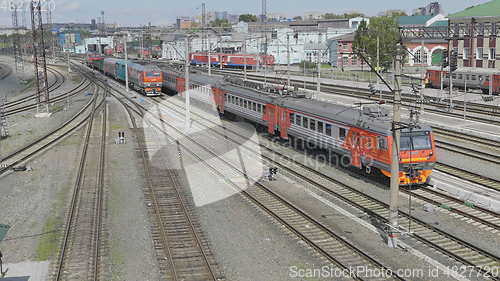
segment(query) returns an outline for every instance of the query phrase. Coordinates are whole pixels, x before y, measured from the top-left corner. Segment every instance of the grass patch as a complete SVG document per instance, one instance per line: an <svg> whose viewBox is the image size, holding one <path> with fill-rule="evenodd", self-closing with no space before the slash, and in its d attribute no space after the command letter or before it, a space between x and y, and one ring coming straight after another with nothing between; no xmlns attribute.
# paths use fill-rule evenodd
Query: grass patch
<svg viewBox="0 0 500 281"><path fill-rule="evenodd" d="M60 239L63 234L63 228L65 216L65 208L67 201L67 196L68 192L72 192L71 186L71 182L67 182L64 187L57 193L49 215L43 227L41 238L38 240L38 244L35 253L35 261L44 261L48 260L56 255L58 251Z"/></svg>
<svg viewBox="0 0 500 281"><path fill-rule="evenodd" d="M35 259L38 261L45 261L50 259L57 250L60 233L58 230L59 226L59 220L56 216L52 216L47 219L42 231L45 234L39 239L35 254Z"/></svg>
<svg viewBox="0 0 500 281"><path fill-rule="evenodd" d="M124 127L118 124L113 124L110 129L113 131L117 130L121 130L125 129Z"/></svg>

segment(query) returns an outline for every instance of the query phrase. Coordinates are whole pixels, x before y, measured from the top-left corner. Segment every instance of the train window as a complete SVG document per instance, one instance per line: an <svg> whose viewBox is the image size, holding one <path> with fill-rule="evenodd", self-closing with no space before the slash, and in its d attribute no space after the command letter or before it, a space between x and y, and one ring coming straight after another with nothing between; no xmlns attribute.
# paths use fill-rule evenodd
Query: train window
<svg viewBox="0 0 500 281"><path fill-rule="evenodd" d="M455 79L457 78L456 74L452 74L452 78Z"/></svg>
<svg viewBox="0 0 500 281"><path fill-rule="evenodd" d="M316 121L312 119L310 121L310 129L312 130L316 130Z"/></svg>
<svg viewBox="0 0 500 281"><path fill-rule="evenodd" d="M476 75L471 75L471 80L475 81L476 79Z"/></svg>
<svg viewBox="0 0 500 281"><path fill-rule="evenodd" d="M302 120L301 121L301 116L299 115L297 115L295 116L296 120L295 124L300 125Z"/></svg>
<svg viewBox="0 0 500 281"><path fill-rule="evenodd" d="M318 121L317 124L317 131L322 134L324 134L324 123L320 121Z"/></svg>
<svg viewBox="0 0 500 281"><path fill-rule="evenodd" d="M344 128L339 128L339 139L344 140L346 136L346 129Z"/></svg>
<svg viewBox="0 0 500 281"><path fill-rule="evenodd" d="M461 80L463 79L463 75L462 74L458 74L458 79Z"/></svg>
<svg viewBox="0 0 500 281"><path fill-rule="evenodd" d="M244 108L248 108L248 104L247 100L244 100L243 105Z"/></svg>
<svg viewBox="0 0 500 281"><path fill-rule="evenodd" d="M465 77L466 80L470 80L470 75L465 75L466 79Z"/></svg>
<svg viewBox="0 0 500 281"><path fill-rule="evenodd" d="M309 120L307 117L303 117L303 127L308 128L309 126L308 127L309 123L308 124Z"/></svg>
<svg viewBox="0 0 500 281"><path fill-rule="evenodd" d="M332 125L327 123L325 125L325 131L327 136L332 136Z"/></svg>
<svg viewBox="0 0 500 281"><path fill-rule="evenodd" d="M263 105L259 104L257 106L257 111L260 113L262 113L262 106Z"/></svg>
<svg viewBox="0 0 500 281"><path fill-rule="evenodd" d="M290 120L291 124L294 124L295 120L295 118L294 113L290 113Z"/></svg>
<svg viewBox="0 0 500 281"><path fill-rule="evenodd" d="M257 111L257 104L256 103L252 103L252 107L253 111Z"/></svg>
<svg viewBox="0 0 500 281"><path fill-rule="evenodd" d="M239 106L242 107L243 107L243 99L239 98Z"/></svg>
<svg viewBox="0 0 500 281"><path fill-rule="evenodd" d="M381 150L386 151L388 148L387 141L385 137L381 136L379 137L378 138L378 149Z"/></svg>

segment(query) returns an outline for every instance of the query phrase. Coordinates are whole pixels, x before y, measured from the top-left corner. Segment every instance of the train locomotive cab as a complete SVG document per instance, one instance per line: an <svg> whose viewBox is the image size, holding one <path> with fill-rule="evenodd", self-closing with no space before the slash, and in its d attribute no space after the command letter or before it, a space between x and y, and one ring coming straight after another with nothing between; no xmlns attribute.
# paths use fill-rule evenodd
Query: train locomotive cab
<svg viewBox="0 0 500 281"><path fill-rule="evenodd" d="M400 185L407 186L416 185L416 186L428 184L436 161L436 151L434 139L431 129L427 127L427 129L412 130L406 129L401 131L400 154ZM382 172L385 176L390 177L391 175L390 171L383 171Z"/></svg>
<svg viewBox="0 0 500 281"><path fill-rule="evenodd" d="M161 90L163 81L163 72L161 71L146 71L141 75L143 75L144 89L146 96L157 96L161 94Z"/></svg>

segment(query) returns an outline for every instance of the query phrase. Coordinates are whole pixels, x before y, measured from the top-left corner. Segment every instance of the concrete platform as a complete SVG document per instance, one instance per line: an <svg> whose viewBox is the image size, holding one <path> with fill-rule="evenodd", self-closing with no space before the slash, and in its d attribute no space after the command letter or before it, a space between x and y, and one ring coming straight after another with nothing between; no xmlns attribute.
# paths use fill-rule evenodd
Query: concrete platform
<svg viewBox="0 0 500 281"><path fill-rule="evenodd" d="M0 279L0 280L5 281L46 281L48 277L49 261L42 262L26 262L11 264L4 264L4 270L9 269L4 279Z"/></svg>
<svg viewBox="0 0 500 281"><path fill-rule="evenodd" d="M500 106L500 96L495 96L495 100L492 102L485 102L481 99L480 94L474 93L469 93L465 96L463 91L459 91L455 89L453 92L453 101L464 101L464 99L470 102L492 105ZM340 80L328 78L320 78L320 83L327 85L334 85L338 86L355 87L357 88L368 89L369 82L361 82L344 80ZM442 91L439 89L426 88L424 91L425 96L433 97L437 97L448 98L448 92L446 89ZM317 77L290 75L291 80L305 80L309 82L317 82ZM381 81L378 85L374 85L374 89L385 91L390 91ZM271 77L286 78L287 76L283 74L279 74L268 72L267 77ZM403 93L411 93L411 88L406 86L402 86ZM266 76L263 72L251 72L250 75Z"/></svg>
<svg viewBox="0 0 500 281"><path fill-rule="evenodd" d="M481 207L485 209L500 213L500 194L496 191L487 188L476 184L470 184L466 186L463 184L463 180L454 177L438 171L434 171L434 174L440 177L433 177L431 182L439 192L452 195L454 197L464 201L472 203L477 206Z"/></svg>

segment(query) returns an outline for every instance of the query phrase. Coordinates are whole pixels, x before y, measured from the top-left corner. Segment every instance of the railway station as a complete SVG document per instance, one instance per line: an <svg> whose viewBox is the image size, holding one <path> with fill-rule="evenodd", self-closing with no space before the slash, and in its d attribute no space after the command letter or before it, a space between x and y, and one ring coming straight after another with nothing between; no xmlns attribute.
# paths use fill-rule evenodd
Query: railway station
<svg viewBox="0 0 500 281"><path fill-rule="evenodd" d="M31 0L10 2L0 13L0 246L0 281L161 280L412 280L461 281L500 280L500 65L497 49L500 26L500 0L454 1L409 1L395 5L389 1L353 2L264 0L244 3L190 1L174 4L110 0L97 6L84 2Z"/></svg>

